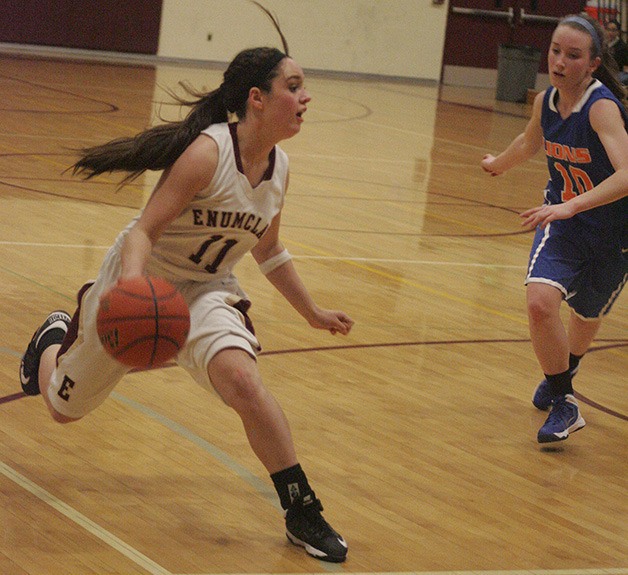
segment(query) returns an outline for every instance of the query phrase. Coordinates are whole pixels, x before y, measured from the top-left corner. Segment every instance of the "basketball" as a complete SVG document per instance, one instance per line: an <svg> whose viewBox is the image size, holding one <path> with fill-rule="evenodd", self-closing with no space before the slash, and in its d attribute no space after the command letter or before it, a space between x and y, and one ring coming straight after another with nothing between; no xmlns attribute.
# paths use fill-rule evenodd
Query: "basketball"
<svg viewBox="0 0 628 575"><path fill-rule="evenodd" d="M186 341L190 325L190 319L188 307L181 293L169 282L159 277L143 277L121 280L108 292L102 297L97 317L97 331L101 342L107 352L122 364L135 368L146 369L156 367L174 358Z"/></svg>

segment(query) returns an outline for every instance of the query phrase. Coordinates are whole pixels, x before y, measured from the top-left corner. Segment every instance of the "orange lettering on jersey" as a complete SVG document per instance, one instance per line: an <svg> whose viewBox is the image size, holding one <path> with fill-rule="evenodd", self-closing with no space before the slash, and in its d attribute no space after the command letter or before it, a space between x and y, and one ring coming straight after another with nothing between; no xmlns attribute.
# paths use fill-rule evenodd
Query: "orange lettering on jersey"
<svg viewBox="0 0 628 575"><path fill-rule="evenodd" d="M576 162L579 163L591 163L592 160L589 149L585 148L577 148L576 151Z"/></svg>
<svg viewBox="0 0 628 575"><path fill-rule="evenodd" d="M586 192L590 190L594 187L594 184L587 173L583 170L572 165L564 166L558 162L554 162L555 169L561 174L564 182L564 186L561 195L561 200L564 202L568 201L578 195Z"/></svg>
<svg viewBox="0 0 628 575"><path fill-rule="evenodd" d="M565 157L564 151L564 147L560 144L555 143L551 143L551 157L558 159L564 159Z"/></svg>
<svg viewBox="0 0 628 575"><path fill-rule="evenodd" d="M561 198L563 202L567 201L573 198L577 195L574 190L573 184L566 167L561 164L557 162L554 165L557 171L559 171L564 181L564 187L561 194Z"/></svg>
<svg viewBox="0 0 628 575"><path fill-rule="evenodd" d="M551 142L546 140L545 143L545 151L547 156L553 158L560 160L565 160L571 163L578 163L582 164L591 162L591 155L588 148L574 148L563 144Z"/></svg>
<svg viewBox="0 0 628 575"><path fill-rule="evenodd" d="M565 159L570 163L575 163L576 161L576 150L572 148L565 146L563 146L563 151L565 155Z"/></svg>
<svg viewBox="0 0 628 575"><path fill-rule="evenodd" d="M591 179L588 174L584 171L580 169L575 167L571 167L570 172L575 182L578 189L578 193L581 194L586 192L592 189L594 185Z"/></svg>

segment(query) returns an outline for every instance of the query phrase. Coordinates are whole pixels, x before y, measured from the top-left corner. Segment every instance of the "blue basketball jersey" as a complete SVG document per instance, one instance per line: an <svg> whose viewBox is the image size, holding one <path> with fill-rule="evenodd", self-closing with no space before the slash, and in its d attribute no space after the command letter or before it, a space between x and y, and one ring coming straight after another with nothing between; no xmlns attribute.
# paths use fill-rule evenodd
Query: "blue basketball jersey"
<svg viewBox="0 0 628 575"><path fill-rule="evenodd" d="M589 190L614 173L614 169L598 136L591 126L589 119L590 108L598 99L609 99L616 103L624 119L624 126L628 126L628 116L623 106L607 87L598 80L594 80L568 118L562 119L556 107L558 92L555 88L548 89L545 95L542 110L541 123L550 177L546 193L546 200L552 204L561 203ZM574 218L586 225L598 228L619 227L625 225L628 212L628 197L616 202L577 214Z"/></svg>
<svg viewBox="0 0 628 575"><path fill-rule="evenodd" d="M627 280L626 267L628 261L625 250L628 240L628 197L578 214L571 218L552 222L544 229L537 228L531 252L526 283L544 283L560 290L569 306L583 319L599 319L609 312ZM608 99L616 103L621 112L625 128L628 123L628 117L624 108L608 88L595 79L567 119L561 117L556 106L559 94L554 87L545 92L541 116L541 123L550 178L546 191L546 201L552 204L562 203L577 195L587 192L612 175L615 171L597 134L590 125L589 114L591 106L600 99Z"/></svg>

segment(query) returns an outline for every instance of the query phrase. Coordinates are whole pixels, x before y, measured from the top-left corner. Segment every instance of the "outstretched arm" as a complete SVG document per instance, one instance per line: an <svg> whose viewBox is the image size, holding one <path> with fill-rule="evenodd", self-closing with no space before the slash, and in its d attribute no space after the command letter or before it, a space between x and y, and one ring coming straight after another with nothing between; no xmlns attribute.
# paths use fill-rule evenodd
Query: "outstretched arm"
<svg viewBox="0 0 628 575"><path fill-rule="evenodd" d="M483 170L489 173L493 176L499 175L519 164L533 157L541 148L543 144L543 135L541 125L541 112L544 92L540 92L535 98L533 105L532 115L524 131L516 137L506 149L497 156L486 154L481 161L481 166Z"/></svg>
<svg viewBox="0 0 628 575"><path fill-rule="evenodd" d="M252 251L252 254L267 278L295 309L312 327L327 330L333 334L340 333L344 335L349 334L354 322L346 313L338 310L330 310L321 308L316 304L303 283L294 265L279 239L280 213L275 218L262 238Z"/></svg>

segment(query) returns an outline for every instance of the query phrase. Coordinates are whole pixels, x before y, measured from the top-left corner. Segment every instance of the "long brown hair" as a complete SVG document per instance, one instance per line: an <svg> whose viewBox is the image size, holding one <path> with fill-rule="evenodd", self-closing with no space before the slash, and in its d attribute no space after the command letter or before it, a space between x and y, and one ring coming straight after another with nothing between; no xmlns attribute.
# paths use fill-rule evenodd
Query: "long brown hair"
<svg viewBox="0 0 628 575"><path fill-rule="evenodd" d="M179 83L189 97L181 97L170 91L170 96L181 106L189 107L190 111L183 120L167 122L150 128L132 137L122 137L103 144L79 150L81 157L72 167L73 173L88 179L101 174L120 171L127 173L120 184L129 183L147 170L162 170L170 167L205 128L212 124L228 121L230 113L236 114L239 120L245 119L248 96L251 88L256 87L265 92L270 92L272 80L277 76L279 63L288 56L288 45L275 16L255 0L250 0L268 15L281 38L284 51L269 47L261 47L243 50L232 60L223 76L223 82L220 87L208 93L199 92L183 82Z"/></svg>

